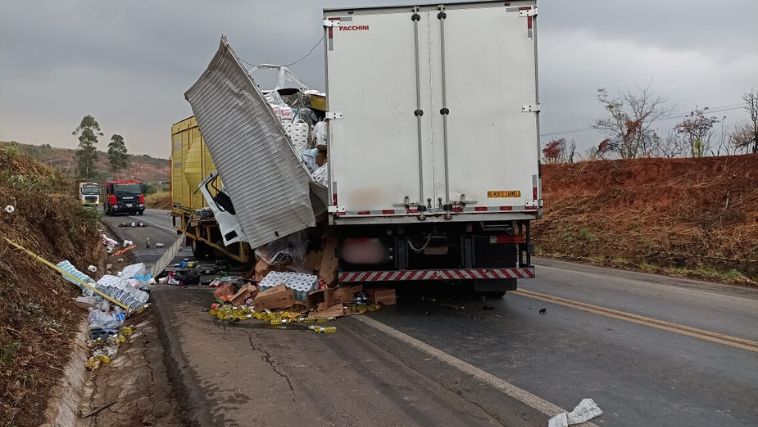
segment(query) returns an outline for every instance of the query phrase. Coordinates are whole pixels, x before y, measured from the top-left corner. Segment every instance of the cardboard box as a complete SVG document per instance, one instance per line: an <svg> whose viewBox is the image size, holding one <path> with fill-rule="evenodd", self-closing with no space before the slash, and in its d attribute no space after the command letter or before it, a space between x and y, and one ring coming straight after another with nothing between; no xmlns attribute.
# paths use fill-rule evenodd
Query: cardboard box
<svg viewBox="0 0 758 427"><path fill-rule="evenodd" d="M383 305L392 305L396 304L396 296L395 289L385 288L376 288L374 289L368 289L366 292L369 297L374 304Z"/></svg>
<svg viewBox="0 0 758 427"><path fill-rule="evenodd" d="M295 300L291 289L287 288L284 284L280 284L258 293L254 300L254 306L256 311L259 311L267 309L273 309L288 308L295 304Z"/></svg>
<svg viewBox="0 0 758 427"><path fill-rule="evenodd" d="M324 319L340 317L346 315L345 309L342 304L336 304L323 310L313 311L309 314L308 318L313 319Z"/></svg>
<svg viewBox="0 0 758 427"><path fill-rule="evenodd" d="M213 293L215 298L221 301L229 301L235 294L233 285L230 283L222 283Z"/></svg>
<svg viewBox="0 0 758 427"><path fill-rule="evenodd" d="M248 299L254 299L258 293L258 289L255 285L247 284L242 286L238 292L229 300L234 306L238 306L245 305Z"/></svg>
<svg viewBox="0 0 758 427"><path fill-rule="evenodd" d="M319 310L325 309L335 304L336 303L333 298L333 290L335 289L329 288L315 290L310 292L307 299L307 307Z"/></svg>
<svg viewBox="0 0 758 427"><path fill-rule="evenodd" d="M336 239L330 237L325 244L318 272L319 279L323 280L328 286L336 282L336 272L338 265L338 260L336 252L337 244Z"/></svg>
<svg viewBox="0 0 758 427"><path fill-rule="evenodd" d="M363 290L363 285L356 285L358 286L346 287L340 287L332 289L332 300L336 303L341 303L345 304L352 303L353 299L355 295Z"/></svg>
<svg viewBox="0 0 758 427"><path fill-rule="evenodd" d="M254 274L254 281L258 282L262 281L265 276L271 271L271 265L267 264L263 259L259 259L255 265Z"/></svg>
<svg viewBox="0 0 758 427"><path fill-rule="evenodd" d="M303 268L307 271L313 273L319 270L322 259L323 252L319 251L310 251L306 256L303 264Z"/></svg>

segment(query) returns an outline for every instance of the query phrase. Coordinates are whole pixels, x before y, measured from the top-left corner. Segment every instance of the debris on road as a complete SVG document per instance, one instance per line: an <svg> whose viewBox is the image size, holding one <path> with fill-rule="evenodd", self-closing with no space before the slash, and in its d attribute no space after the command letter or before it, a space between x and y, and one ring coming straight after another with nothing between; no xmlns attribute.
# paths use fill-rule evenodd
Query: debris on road
<svg viewBox="0 0 758 427"><path fill-rule="evenodd" d="M557 415L550 419L549 422L548 427L566 427L586 422L598 416L602 415L603 411L599 407L592 398L585 398L569 413L564 412Z"/></svg>
<svg viewBox="0 0 758 427"><path fill-rule="evenodd" d="M215 301L208 312L211 317L224 321L260 320L274 326L313 322L328 322L344 316L363 314L397 302L395 289L385 288L364 289L363 285L341 286L336 281L336 257L325 255L334 253L334 241L325 238L323 250L313 250L306 252L307 243L302 236L290 236L268 244L256 251L259 256L254 268L247 276L229 276L217 277L208 284L214 288ZM184 260L177 269L168 273L168 284L180 274L187 275L191 261ZM311 327L313 333L333 333L337 329L333 327ZM196 265L195 270L205 267Z"/></svg>
<svg viewBox="0 0 758 427"><path fill-rule="evenodd" d="M123 222L118 224L118 227L139 227L141 228L146 226L147 225L141 222Z"/></svg>
<svg viewBox="0 0 758 427"><path fill-rule="evenodd" d="M545 315L547 313L547 309L545 308L541 308L538 313L541 315Z"/></svg>

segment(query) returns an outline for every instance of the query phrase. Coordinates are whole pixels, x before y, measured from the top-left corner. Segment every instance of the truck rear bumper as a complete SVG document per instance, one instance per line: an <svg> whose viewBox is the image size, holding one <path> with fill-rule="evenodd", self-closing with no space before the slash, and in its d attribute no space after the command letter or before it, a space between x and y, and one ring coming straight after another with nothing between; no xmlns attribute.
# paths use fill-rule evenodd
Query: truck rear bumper
<svg viewBox="0 0 758 427"><path fill-rule="evenodd" d="M376 282L399 281L443 280L486 280L519 279L531 278L535 277L535 271L534 267L528 267L526 268L478 268L456 269L434 270L407 270L385 271L361 271L339 272L338 281L345 283L354 282Z"/></svg>

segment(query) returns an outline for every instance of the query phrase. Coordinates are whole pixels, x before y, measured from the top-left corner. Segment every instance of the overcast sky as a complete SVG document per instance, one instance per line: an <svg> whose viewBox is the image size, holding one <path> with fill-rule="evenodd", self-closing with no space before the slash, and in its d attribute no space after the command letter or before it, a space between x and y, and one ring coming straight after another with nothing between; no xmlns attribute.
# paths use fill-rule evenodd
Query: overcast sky
<svg viewBox="0 0 758 427"><path fill-rule="evenodd" d="M116 1L94 0L0 0L0 139L73 148L77 142L71 133L83 115L93 114L108 137L115 132L124 136L130 152L169 157L169 125L192 114L182 94L199 77L217 48L220 35L225 33L241 57L255 63L288 63L302 56L321 36L321 8L385 4L414 4L403 0L280 0L272 1L236 0L168 0ZM596 131L585 131L603 111L595 99L596 89L603 86L611 91L651 83L653 91L669 100L674 113L685 113L696 105L731 108L739 105L741 93L758 86L758 0L540 0L539 5L539 53L543 140L557 135L575 139L581 150L601 140ZM323 54L317 48L311 56L292 67L309 85L323 90ZM717 114L727 116L726 127L731 127L747 115L735 108ZM667 133L675 119L658 122L661 133Z"/></svg>

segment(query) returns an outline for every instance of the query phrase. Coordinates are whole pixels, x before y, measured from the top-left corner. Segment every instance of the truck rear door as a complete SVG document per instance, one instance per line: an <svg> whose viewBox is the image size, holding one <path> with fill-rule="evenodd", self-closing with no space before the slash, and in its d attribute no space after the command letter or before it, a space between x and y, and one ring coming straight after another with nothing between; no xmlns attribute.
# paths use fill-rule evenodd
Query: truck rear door
<svg viewBox="0 0 758 427"><path fill-rule="evenodd" d="M537 209L539 145L538 138L535 26L536 11L535 0L398 8L324 11L329 109L334 118L329 124L332 203L347 216L358 214L380 216L396 214L406 198L436 211L453 202L464 201L466 206L461 213L486 213Z"/></svg>

